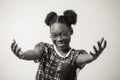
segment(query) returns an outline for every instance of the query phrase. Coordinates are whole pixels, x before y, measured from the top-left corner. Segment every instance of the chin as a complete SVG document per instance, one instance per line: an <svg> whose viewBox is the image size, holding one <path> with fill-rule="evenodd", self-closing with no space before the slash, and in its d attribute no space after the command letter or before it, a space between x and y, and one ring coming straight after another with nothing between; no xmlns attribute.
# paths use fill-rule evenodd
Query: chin
<svg viewBox="0 0 120 80"><path fill-rule="evenodd" d="M63 50L64 49L66 49L66 44L56 44L56 47Z"/></svg>
<svg viewBox="0 0 120 80"><path fill-rule="evenodd" d="M69 41L64 41L60 42L54 41L53 42L57 48L64 50L63 49L65 50L68 46L69 48Z"/></svg>

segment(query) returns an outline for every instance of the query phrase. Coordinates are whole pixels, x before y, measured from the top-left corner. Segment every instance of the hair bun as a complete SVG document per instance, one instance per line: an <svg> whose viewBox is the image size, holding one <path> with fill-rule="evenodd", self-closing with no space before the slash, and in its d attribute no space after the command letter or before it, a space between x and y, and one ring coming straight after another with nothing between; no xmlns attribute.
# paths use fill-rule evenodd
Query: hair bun
<svg viewBox="0 0 120 80"><path fill-rule="evenodd" d="M58 15L54 12L49 12L51 13L48 13L46 17L45 22L49 27L50 25L50 23L53 18L54 17Z"/></svg>
<svg viewBox="0 0 120 80"><path fill-rule="evenodd" d="M64 15L67 19L70 24L76 24L77 18L77 14L72 10L66 10L64 13Z"/></svg>

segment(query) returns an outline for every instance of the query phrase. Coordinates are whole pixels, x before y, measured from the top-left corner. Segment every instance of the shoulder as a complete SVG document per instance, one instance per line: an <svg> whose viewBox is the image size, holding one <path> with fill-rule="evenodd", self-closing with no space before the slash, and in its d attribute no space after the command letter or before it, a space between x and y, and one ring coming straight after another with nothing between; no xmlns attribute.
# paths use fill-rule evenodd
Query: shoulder
<svg viewBox="0 0 120 80"><path fill-rule="evenodd" d="M76 59L77 59L79 55L84 54L82 55L87 54L89 54L83 49L72 49L71 54L73 56L73 60L76 61Z"/></svg>
<svg viewBox="0 0 120 80"><path fill-rule="evenodd" d="M74 50L75 51L75 58L74 58L75 60L74 60L77 66L77 68L79 68L80 70L84 68L85 64L79 64L76 62L78 60L79 61L78 59L79 59L79 57L82 54L83 56L84 54L89 54L86 52L86 50L83 49L79 49L79 50ZM82 57L83 58L83 57ZM81 59L81 58L80 58ZM81 61L81 60L80 61Z"/></svg>
<svg viewBox="0 0 120 80"><path fill-rule="evenodd" d="M88 54L85 50L81 49L72 49L71 54L73 56L73 60L76 61L77 58L82 54L82 55L87 54Z"/></svg>
<svg viewBox="0 0 120 80"><path fill-rule="evenodd" d="M36 44L35 47L48 48L52 48L53 46L53 44L51 44L43 42L40 42Z"/></svg>
<svg viewBox="0 0 120 80"><path fill-rule="evenodd" d="M80 49L82 50L77 50L78 54L87 54L86 50Z"/></svg>
<svg viewBox="0 0 120 80"><path fill-rule="evenodd" d="M47 53L53 50L54 47L53 44L51 44L43 42L39 42L39 43L35 45L35 49L39 50L37 51L41 51L41 50L45 53Z"/></svg>
<svg viewBox="0 0 120 80"><path fill-rule="evenodd" d="M86 50L82 49L73 49L72 52L74 54L78 56L78 55L83 54L87 54Z"/></svg>
<svg viewBox="0 0 120 80"><path fill-rule="evenodd" d="M35 45L35 49L39 52L42 53L41 59L35 60L35 62L40 62L40 60L43 60L48 58L51 54L52 48L53 50L53 45L48 43L42 42L40 42Z"/></svg>

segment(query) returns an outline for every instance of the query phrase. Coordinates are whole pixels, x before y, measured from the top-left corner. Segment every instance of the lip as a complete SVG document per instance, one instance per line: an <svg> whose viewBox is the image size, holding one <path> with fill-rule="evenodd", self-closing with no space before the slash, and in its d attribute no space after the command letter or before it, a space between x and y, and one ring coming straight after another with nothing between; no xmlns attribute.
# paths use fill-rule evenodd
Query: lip
<svg viewBox="0 0 120 80"><path fill-rule="evenodd" d="M65 43L63 42L57 42L56 45L61 47L65 45Z"/></svg>

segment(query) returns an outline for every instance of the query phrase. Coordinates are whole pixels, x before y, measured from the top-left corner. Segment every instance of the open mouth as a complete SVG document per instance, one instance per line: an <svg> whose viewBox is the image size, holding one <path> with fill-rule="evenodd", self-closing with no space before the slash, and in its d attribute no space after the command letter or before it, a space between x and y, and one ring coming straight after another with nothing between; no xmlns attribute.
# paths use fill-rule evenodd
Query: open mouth
<svg viewBox="0 0 120 80"><path fill-rule="evenodd" d="M62 42L61 42L57 42L56 45L60 47L62 47L66 44Z"/></svg>

